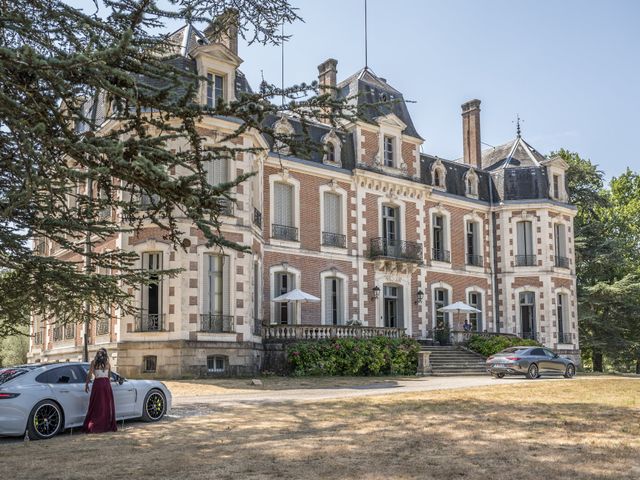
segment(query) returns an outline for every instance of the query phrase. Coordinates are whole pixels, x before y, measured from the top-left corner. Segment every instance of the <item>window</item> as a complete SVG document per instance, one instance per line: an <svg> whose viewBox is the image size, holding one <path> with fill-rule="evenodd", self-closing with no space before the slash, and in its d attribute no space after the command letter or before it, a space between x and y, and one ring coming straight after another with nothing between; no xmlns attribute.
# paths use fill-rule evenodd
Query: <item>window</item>
<svg viewBox="0 0 640 480"><path fill-rule="evenodd" d="M569 332L568 323L568 317L567 312L568 302L566 294L561 293L557 295L556 304L557 323L558 331L558 343L571 343L571 337Z"/></svg>
<svg viewBox="0 0 640 480"><path fill-rule="evenodd" d="M228 256L215 254L204 254L204 276L202 306L202 331L221 333L233 331L232 324L232 318L230 315L230 263Z"/></svg>
<svg viewBox="0 0 640 480"><path fill-rule="evenodd" d="M223 157L221 158L216 158L212 159L205 163L205 165L207 176L207 182L212 186L227 182L229 181L229 157Z"/></svg>
<svg viewBox="0 0 640 480"><path fill-rule="evenodd" d="M438 310L443 307L449 304L448 297L448 292L446 289L438 288L434 290L434 309L436 321L436 328L440 325L448 324L449 320L447 312L442 312Z"/></svg>
<svg viewBox="0 0 640 480"><path fill-rule="evenodd" d="M298 241L298 231L295 226L294 215L294 207L293 203L294 191L293 185L277 182L274 185L274 214L273 237L279 239L294 241Z"/></svg>
<svg viewBox="0 0 640 480"><path fill-rule="evenodd" d="M330 192L323 193L324 215L324 225L322 235L322 245L333 246L343 248L346 246L346 238L342 230L342 196L338 194Z"/></svg>
<svg viewBox="0 0 640 480"><path fill-rule="evenodd" d="M466 248L467 256L466 261L467 265L482 266L482 257L480 254L480 237L479 232L480 228L480 224L469 220L466 224Z"/></svg>
<svg viewBox="0 0 640 480"><path fill-rule="evenodd" d="M481 332L483 328L482 323L482 312L477 312L475 313L470 313L468 318L469 322L472 326L473 331ZM469 305L479 310L482 310L482 294L479 292L469 292L468 299Z"/></svg>
<svg viewBox="0 0 640 480"><path fill-rule="evenodd" d="M437 186L441 186L441 179L440 172L439 170L435 170L434 175L434 185Z"/></svg>
<svg viewBox="0 0 640 480"><path fill-rule="evenodd" d="M477 197L478 195L478 180L477 176L473 170L469 170L465 176L466 180L466 193L468 196Z"/></svg>
<svg viewBox="0 0 640 480"><path fill-rule="evenodd" d="M70 365L55 368L45 371L36 378L36 382L40 383L55 384L68 384L73 383L75 384L82 383L86 380L86 376L82 370L76 366Z"/></svg>
<svg viewBox="0 0 640 480"><path fill-rule="evenodd" d="M566 229L564 224L554 224L554 239L556 255L555 258L555 266L563 268L569 268L569 261L567 257L566 248Z"/></svg>
<svg viewBox="0 0 640 480"><path fill-rule="evenodd" d="M254 260L253 269L253 307L254 320L260 320L262 317L261 313L260 290L260 263Z"/></svg>
<svg viewBox="0 0 640 480"><path fill-rule="evenodd" d="M560 199L560 176L554 173L553 178L553 198L558 199Z"/></svg>
<svg viewBox="0 0 640 480"><path fill-rule="evenodd" d="M394 141L393 137L388 136L384 136L384 141L383 139L384 147L384 165L388 167L394 167Z"/></svg>
<svg viewBox="0 0 640 480"><path fill-rule="evenodd" d="M397 207L383 205L382 210L382 233L385 240L390 244L394 244L399 237L399 233L400 229L398 209Z"/></svg>
<svg viewBox="0 0 640 480"><path fill-rule="evenodd" d="M534 249L532 233L532 222L528 221L521 221L517 223L517 247L516 266L534 266L536 258L534 253Z"/></svg>
<svg viewBox="0 0 640 480"><path fill-rule="evenodd" d="M336 161L336 151L335 146L333 143L329 142L327 145L326 150L327 150L326 157L326 161L331 163L335 163Z"/></svg>
<svg viewBox="0 0 640 480"><path fill-rule="evenodd" d="M276 272L274 277L275 293L275 298L290 291L295 288L295 278L293 274L285 272ZM282 303L275 303L275 323L280 324L294 324L295 303L282 302Z"/></svg>
<svg viewBox="0 0 640 480"><path fill-rule="evenodd" d="M384 310L383 315L384 323L383 327L398 328L403 328L403 292L401 286L391 285L384 285L383 292L383 306Z"/></svg>
<svg viewBox="0 0 640 480"><path fill-rule="evenodd" d="M344 310L343 279L336 277L327 277L324 281L324 299L325 325L344 325Z"/></svg>
<svg viewBox="0 0 640 480"><path fill-rule="evenodd" d="M224 80L222 76L211 73L207 73L207 107L214 108L218 100L219 99L224 100L223 89L223 82Z"/></svg>
<svg viewBox="0 0 640 480"><path fill-rule="evenodd" d="M432 178L432 182L433 186L441 189L445 189L445 181L446 171L444 166L439 158L432 166L431 170Z"/></svg>
<svg viewBox="0 0 640 480"><path fill-rule="evenodd" d="M447 245L447 236L445 219L444 215L440 214L434 213L432 217L432 259L436 261L446 262L450 262L450 252L446 249Z"/></svg>
<svg viewBox="0 0 640 480"><path fill-rule="evenodd" d="M138 328L139 331L157 331L162 330L162 281L158 272L162 269L162 252L144 252L142 255L142 267L148 277L149 283L142 285L142 310Z"/></svg>
<svg viewBox="0 0 640 480"><path fill-rule="evenodd" d="M157 368L157 356L153 355L154 356L144 356L143 359L143 373L155 373Z"/></svg>
<svg viewBox="0 0 640 480"><path fill-rule="evenodd" d="M207 366L208 372L213 373L220 373L225 371L225 356L207 356Z"/></svg>
<svg viewBox="0 0 640 480"><path fill-rule="evenodd" d="M522 338L535 339L535 292L522 292L519 294L521 333Z"/></svg>

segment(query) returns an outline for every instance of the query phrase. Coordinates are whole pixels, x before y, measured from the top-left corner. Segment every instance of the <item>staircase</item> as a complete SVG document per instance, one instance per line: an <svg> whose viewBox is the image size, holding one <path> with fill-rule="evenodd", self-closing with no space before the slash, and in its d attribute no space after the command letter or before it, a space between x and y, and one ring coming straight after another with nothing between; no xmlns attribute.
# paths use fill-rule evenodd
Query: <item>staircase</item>
<svg viewBox="0 0 640 480"><path fill-rule="evenodd" d="M478 354L457 346L446 346L426 345L422 344L421 351L431 351L430 359L433 375L445 376L454 375L478 375L487 374L485 366L485 357Z"/></svg>

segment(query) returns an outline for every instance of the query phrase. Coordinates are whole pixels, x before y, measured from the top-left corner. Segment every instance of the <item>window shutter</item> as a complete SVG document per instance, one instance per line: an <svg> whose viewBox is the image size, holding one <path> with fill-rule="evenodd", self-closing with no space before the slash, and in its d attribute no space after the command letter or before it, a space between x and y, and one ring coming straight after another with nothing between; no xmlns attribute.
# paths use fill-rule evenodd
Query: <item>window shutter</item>
<svg viewBox="0 0 640 480"><path fill-rule="evenodd" d="M225 315L231 315L231 303L230 286L231 282L230 267L230 257L226 255L222 257L223 266L222 264L222 313Z"/></svg>
<svg viewBox="0 0 640 480"><path fill-rule="evenodd" d="M526 245L525 247L526 235L525 222L517 222L517 255L526 255Z"/></svg>
<svg viewBox="0 0 640 480"><path fill-rule="evenodd" d="M332 325L332 283L333 277L326 277L324 283L324 298L325 312L324 325Z"/></svg>
<svg viewBox="0 0 640 480"><path fill-rule="evenodd" d="M338 234L341 233L340 196L332 193L324 193L324 220L325 224L324 227L326 232Z"/></svg>
<svg viewBox="0 0 640 480"><path fill-rule="evenodd" d="M293 198L292 191L292 186L280 183L275 183L274 188L275 192L275 202L274 223L280 225L293 227L293 215L292 202Z"/></svg>
<svg viewBox="0 0 640 480"><path fill-rule="evenodd" d="M203 279L202 289L201 304L201 313L206 314L211 313L210 304L211 273L212 259L212 255L208 254L205 254L203 260L203 273L202 271Z"/></svg>
<svg viewBox="0 0 640 480"><path fill-rule="evenodd" d="M343 280L338 278L336 280L337 295L336 293L337 301L338 325L345 325L345 308L344 297Z"/></svg>
<svg viewBox="0 0 640 480"><path fill-rule="evenodd" d="M398 286L397 289L397 318L396 327L400 328L404 328L404 296L403 287Z"/></svg>

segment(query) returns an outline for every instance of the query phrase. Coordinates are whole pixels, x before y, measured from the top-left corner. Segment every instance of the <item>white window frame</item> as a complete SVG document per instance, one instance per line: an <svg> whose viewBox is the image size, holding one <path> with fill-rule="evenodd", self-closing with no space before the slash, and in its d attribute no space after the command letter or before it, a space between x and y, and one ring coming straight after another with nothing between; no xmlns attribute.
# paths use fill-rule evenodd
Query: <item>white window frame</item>
<svg viewBox="0 0 640 480"><path fill-rule="evenodd" d="M269 225L264 227L269 228L269 236L271 245L286 246L296 248L300 248L301 241L300 220L300 182L286 171L283 173L273 174L269 176L269 200L270 204L269 221ZM298 229L298 241L293 241L273 238L272 234L275 214L275 183L285 183L293 186L293 211L294 227Z"/></svg>
<svg viewBox="0 0 640 480"><path fill-rule="evenodd" d="M453 290L452 286L444 282L436 282L431 284L430 291L430 307L432 312L431 316L432 322L432 327L434 330L437 326L437 310L435 304L435 291L438 289L442 289L447 291L448 302L447 305L453 303ZM449 328L452 329L453 324L453 320L452 314L448 315L448 320Z"/></svg>
<svg viewBox="0 0 640 480"><path fill-rule="evenodd" d="M295 288L301 288L301 271L291 266L284 267L281 263L270 267L269 272L270 300L270 314L269 323L272 325L279 325L274 323L275 321L275 315L276 303L272 300L281 294L276 294L275 275L277 273L285 273L292 274L295 279ZM301 305L296 305L293 325L301 325L301 312L302 308Z"/></svg>
<svg viewBox="0 0 640 480"><path fill-rule="evenodd" d="M344 323L337 325L345 325L349 318L348 282L348 276L338 271L327 270L320 273L321 291L322 291L321 298L321 324L328 325L333 325L326 323L326 300L327 294L325 286L325 280L329 278L337 278L342 281L343 311L343 319Z"/></svg>
<svg viewBox="0 0 640 480"><path fill-rule="evenodd" d="M438 266L443 266L448 268L452 268L453 262L453 257L451 247L451 213L443 207L436 206L429 209L428 213L429 224L429 232L430 248L428 253L428 257L432 263ZM445 251L446 250L450 251L450 262L446 262L435 260L434 261L432 253L434 248L433 225L433 219L435 214L443 216L444 221L443 223Z"/></svg>
<svg viewBox="0 0 640 480"><path fill-rule="evenodd" d="M446 168L440 159L437 159L432 165L431 169L432 181L432 188L443 191L446 191L446 176L447 172ZM436 185L435 179L435 175L438 171L440 178L440 183Z"/></svg>
<svg viewBox="0 0 640 480"><path fill-rule="evenodd" d="M320 201L319 211L320 209L320 239L321 251L343 254L347 252L349 246L348 223L348 211L347 206L348 198L348 192L344 189L340 187L335 183L322 185L319 189ZM325 193L332 193L340 196L341 218L341 230L340 234L345 235L345 248L334 247L322 245L322 233L326 231L325 226L324 203L324 197Z"/></svg>

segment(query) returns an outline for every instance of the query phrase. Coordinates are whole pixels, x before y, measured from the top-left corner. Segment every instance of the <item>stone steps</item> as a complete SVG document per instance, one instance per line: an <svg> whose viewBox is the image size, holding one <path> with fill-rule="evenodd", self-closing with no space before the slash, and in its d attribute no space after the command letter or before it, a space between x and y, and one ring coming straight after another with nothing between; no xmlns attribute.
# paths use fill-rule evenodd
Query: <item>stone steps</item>
<svg viewBox="0 0 640 480"><path fill-rule="evenodd" d="M421 350L430 352L430 363L433 375L473 375L486 374L485 358L478 354L457 346L423 345L422 343Z"/></svg>

